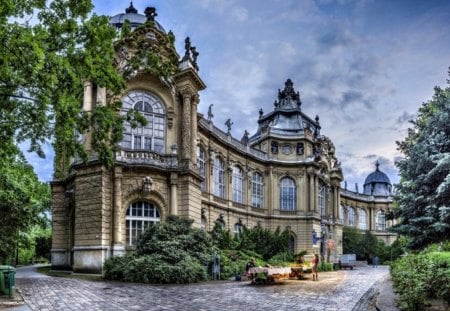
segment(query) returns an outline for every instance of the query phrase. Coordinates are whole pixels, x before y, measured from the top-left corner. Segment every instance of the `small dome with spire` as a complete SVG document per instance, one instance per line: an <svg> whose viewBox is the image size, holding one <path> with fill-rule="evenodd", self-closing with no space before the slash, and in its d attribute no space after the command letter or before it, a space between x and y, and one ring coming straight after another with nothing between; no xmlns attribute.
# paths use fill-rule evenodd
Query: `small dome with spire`
<svg viewBox="0 0 450 311"><path fill-rule="evenodd" d="M377 160L376 164L376 170L368 175L364 183L364 194L368 195L383 196L387 196L391 195L392 185L388 176L383 172L379 170L380 163Z"/></svg>
<svg viewBox="0 0 450 311"><path fill-rule="evenodd" d="M132 30L136 28L145 24L147 20L151 20L155 23L155 27L160 31L165 34L166 32L164 28L154 19L157 14L155 8L151 7L147 8L143 14L139 14L137 9L133 6L133 2L130 2L130 6L125 9L125 13L121 13L113 16L110 20L110 24L114 26L118 29L122 27L126 20L128 20L130 24Z"/></svg>

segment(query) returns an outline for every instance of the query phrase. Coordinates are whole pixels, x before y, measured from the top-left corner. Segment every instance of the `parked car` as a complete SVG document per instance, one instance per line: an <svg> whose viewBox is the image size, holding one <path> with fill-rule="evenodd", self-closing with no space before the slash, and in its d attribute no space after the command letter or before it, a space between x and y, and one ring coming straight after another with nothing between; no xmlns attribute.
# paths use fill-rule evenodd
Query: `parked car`
<svg viewBox="0 0 450 311"><path fill-rule="evenodd" d="M339 269L346 269L348 268L353 269L356 265L356 255L354 254L344 254L339 256Z"/></svg>

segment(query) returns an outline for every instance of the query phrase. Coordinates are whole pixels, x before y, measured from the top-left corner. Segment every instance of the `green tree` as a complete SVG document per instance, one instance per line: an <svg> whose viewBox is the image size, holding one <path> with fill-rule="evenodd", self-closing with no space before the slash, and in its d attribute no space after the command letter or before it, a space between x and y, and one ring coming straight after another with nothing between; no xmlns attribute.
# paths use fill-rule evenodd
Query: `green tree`
<svg viewBox="0 0 450 311"><path fill-rule="evenodd" d="M408 130L408 134L404 141L397 142L399 149L405 157L397 163L401 178L397 190L396 198L398 205L394 210L393 216L398 218L400 222L390 230L409 237L409 247L413 249L421 249L432 243L449 240L450 230L450 87L445 88L435 87L432 99L421 106L416 119L412 121L413 127Z"/></svg>
<svg viewBox="0 0 450 311"><path fill-rule="evenodd" d="M50 209L50 189L48 185L39 181L31 165L30 166L16 148L17 155L4 158L0 160L0 217L1 221L0 232L0 262L10 263L16 254L18 244L20 237L30 230L32 226L39 224L44 225L46 222L46 214Z"/></svg>
<svg viewBox="0 0 450 311"><path fill-rule="evenodd" d="M104 16L89 15L93 7L91 0L55 0L51 1L37 0L6 0L1 3L0 14L0 42L2 47L0 54L0 150L7 153L11 146L9 138L13 137L13 143L30 142L30 150L43 157L42 144L52 142L55 150L55 178L61 178L67 172L70 158L76 155L84 159L88 156L78 139L77 133L93 129L92 148L106 164L111 164L113 157L113 147L122 137L123 117L116 113L119 104L111 103L101 107L95 107L93 113L82 113L81 108L84 81L90 81L101 87L105 87L113 94L117 94L124 88L124 79L115 71L113 41L116 35L115 30L109 26L109 18Z"/></svg>

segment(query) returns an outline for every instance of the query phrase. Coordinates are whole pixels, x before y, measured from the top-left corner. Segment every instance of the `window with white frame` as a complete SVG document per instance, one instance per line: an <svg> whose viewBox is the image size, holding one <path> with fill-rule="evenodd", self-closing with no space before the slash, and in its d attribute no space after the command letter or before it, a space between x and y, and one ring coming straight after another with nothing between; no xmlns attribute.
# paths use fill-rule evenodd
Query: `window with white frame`
<svg viewBox="0 0 450 311"><path fill-rule="evenodd" d="M255 207L259 208L263 208L264 194L264 182L263 177L260 173L256 172L255 171L252 175L252 206Z"/></svg>
<svg viewBox="0 0 450 311"><path fill-rule="evenodd" d="M384 211L378 211L376 215L376 230L383 231L387 230L386 229L386 220Z"/></svg>
<svg viewBox="0 0 450 311"><path fill-rule="evenodd" d="M355 226L355 212L354 208L350 207L348 207L348 225L351 226Z"/></svg>
<svg viewBox="0 0 450 311"><path fill-rule="evenodd" d="M157 208L152 204L148 202L133 202L127 209L125 218L126 222L126 245L135 245L137 239L140 235L149 225L154 224L160 221L160 214Z"/></svg>
<svg viewBox="0 0 450 311"><path fill-rule="evenodd" d="M225 175L224 162L221 158L217 156L214 160L214 167L213 171L214 183L214 188L213 190L215 195L224 198L225 196Z"/></svg>
<svg viewBox="0 0 450 311"><path fill-rule="evenodd" d="M243 170L238 166L234 166L233 169L232 182L233 196L233 201L239 203L243 203Z"/></svg>
<svg viewBox="0 0 450 311"><path fill-rule="evenodd" d="M366 230L367 230L367 214L365 210L361 208L359 211L359 229Z"/></svg>
<svg viewBox="0 0 450 311"><path fill-rule="evenodd" d="M319 208L320 216L325 216L326 214L326 186L321 182L319 183L318 200L318 204Z"/></svg>
<svg viewBox="0 0 450 311"><path fill-rule="evenodd" d="M291 211L297 210L296 209L296 187L295 183L293 179L289 177L285 177L281 179L280 184L280 210Z"/></svg>
<svg viewBox="0 0 450 311"><path fill-rule="evenodd" d="M129 92L122 98L122 109L121 114L125 115L128 111L133 110L139 111L148 122L145 126L139 125L133 128L132 124L129 122L125 122L124 138L120 144L120 146L127 149L144 150L149 150L156 151L161 153L164 152L165 142L165 118L166 118L164 105L159 98L145 91L138 90Z"/></svg>
<svg viewBox="0 0 450 311"><path fill-rule="evenodd" d="M197 164L199 171L200 177L201 175L204 179L201 183L201 190L204 191L206 190L206 154L203 148L199 146L197 146Z"/></svg>

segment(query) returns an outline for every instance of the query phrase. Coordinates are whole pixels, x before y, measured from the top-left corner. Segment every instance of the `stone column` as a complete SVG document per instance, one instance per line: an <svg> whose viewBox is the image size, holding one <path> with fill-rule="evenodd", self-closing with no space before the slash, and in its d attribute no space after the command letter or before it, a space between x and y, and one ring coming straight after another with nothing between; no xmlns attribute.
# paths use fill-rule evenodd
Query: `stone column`
<svg viewBox="0 0 450 311"><path fill-rule="evenodd" d="M315 211L314 198L314 176L313 174L309 174L309 206L308 210L311 212Z"/></svg>
<svg viewBox="0 0 450 311"><path fill-rule="evenodd" d="M173 173L172 173L170 177L170 214L173 215L178 215L178 210L177 206L178 198L177 200L178 182L178 178L177 174Z"/></svg>
<svg viewBox="0 0 450 311"><path fill-rule="evenodd" d="M184 89L181 93L183 100L183 106L182 125L181 129L182 131L181 135L182 143L181 141L182 146L181 155L183 161L190 161L191 157L191 146L192 142L191 137L191 100L192 94L189 89Z"/></svg>
<svg viewBox="0 0 450 311"><path fill-rule="evenodd" d="M316 175L314 175L314 189L313 193L314 203L314 211L318 213L320 213L318 209L318 185L319 187L318 179Z"/></svg>
<svg viewBox="0 0 450 311"><path fill-rule="evenodd" d="M88 81L85 81L84 84L84 88L83 107L83 111L92 111L92 109L93 103L92 105L93 86L92 82Z"/></svg>
<svg viewBox="0 0 450 311"><path fill-rule="evenodd" d="M113 194L114 198L113 223L113 256L120 255L125 253L125 249L124 245L127 243L122 240L122 238L124 235L124 222L122 210L122 168L116 166L114 169L114 185Z"/></svg>
<svg viewBox="0 0 450 311"><path fill-rule="evenodd" d="M194 95L194 97L191 106L191 151L192 149L191 156L191 162L194 164L198 163L197 162L197 110L200 99L199 95Z"/></svg>

